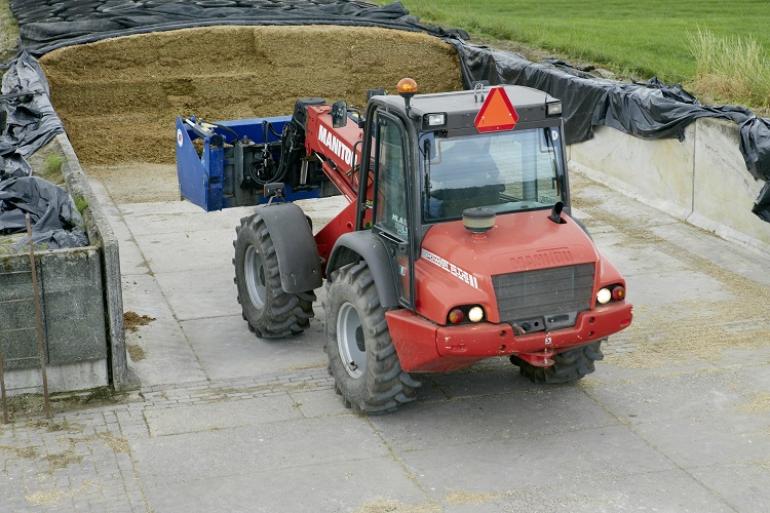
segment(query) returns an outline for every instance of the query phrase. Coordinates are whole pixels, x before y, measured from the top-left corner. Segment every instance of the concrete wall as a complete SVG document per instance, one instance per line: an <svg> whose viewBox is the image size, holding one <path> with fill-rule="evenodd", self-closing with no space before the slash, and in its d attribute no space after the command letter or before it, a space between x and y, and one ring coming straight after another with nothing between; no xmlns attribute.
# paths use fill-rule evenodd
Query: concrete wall
<svg viewBox="0 0 770 513"><path fill-rule="evenodd" d="M64 157L62 169L69 191L75 197L79 196L85 199L89 206L84 215L91 243L97 245L101 249L102 278L103 288L102 293L105 309L105 322L108 340L108 359L109 381L113 388L118 390L134 386L128 372L124 330L121 274L119 260L119 243L105 212L92 190L73 148L66 134L62 133L55 137L54 142L59 148Z"/></svg>
<svg viewBox="0 0 770 513"><path fill-rule="evenodd" d="M90 245L80 248L38 251L36 258L48 362L47 371L50 392L83 390L111 384L117 389L126 388L128 382L123 327L122 298L117 240L101 207L91 189L66 136L62 134L54 138L53 145L65 157L62 169L68 191L73 197L84 199L89 207L83 212ZM38 392L42 389L36 340L34 298L28 253L0 258L0 349L5 355L6 387L10 394Z"/></svg>
<svg viewBox="0 0 770 513"><path fill-rule="evenodd" d="M710 119L701 119L687 127L684 139L645 140L605 127L598 127L592 140L570 146L568 151L571 171L579 173L701 228L714 232L725 239L737 241L763 251L770 251L770 224L761 220L750 211L764 183L753 178L747 169L739 149L739 130L737 125L726 121Z"/></svg>
<svg viewBox="0 0 770 513"><path fill-rule="evenodd" d="M109 382L108 362L106 358L96 360L56 365L48 365L46 369L50 393L86 390L106 386ZM42 381L39 366L33 369L13 370L7 371L5 377L6 386L9 391L9 395L15 395L27 393L40 393L42 388Z"/></svg>

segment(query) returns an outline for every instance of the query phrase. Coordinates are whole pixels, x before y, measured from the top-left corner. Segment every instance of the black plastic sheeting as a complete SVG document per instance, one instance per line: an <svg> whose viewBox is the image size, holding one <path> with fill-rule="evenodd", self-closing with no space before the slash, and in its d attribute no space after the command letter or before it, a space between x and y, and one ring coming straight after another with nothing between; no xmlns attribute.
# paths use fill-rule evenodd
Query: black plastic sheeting
<svg viewBox="0 0 770 513"><path fill-rule="evenodd" d="M728 119L740 126L741 150L748 170L757 179L767 181L752 211L765 221L770 222L770 128L770 120L758 117L749 110L738 106L703 106L679 85L666 85L655 78L643 83L624 83L595 77L560 61L533 63L518 55L481 46L472 45L457 39L454 43L459 53L466 87L477 81L487 81L492 85L504 83L529 86L546 91L554 97L562 100L567 142L572 144L592 138L594 126L608 126L641 138L657 139L675 137L683 140L685 128L696 119L706 117Z"/></svg>
<svg viewBox="0 0 770 513"><path fill-rule="evenodd" d="M62 124L51 103L49 87L43 71L36 60L26 52L21 52L10 64L2 79L0 90L0 107L8 113L6 133L0 135L0 158L5 159L5 165L0 165L0 172L13 173L20 170L29 175L29 168L22 158L30 155L46 144L57 134L63 132Z"/></svg>
<svg viewBox="0 0 770 513"><path fill-rule="evenodd" d="M60 47L126 35L183 28L218 25L296 25L319 24L370 26L424 32L443 38L458 49L465 85L470 88L476 81L485 80L492 84L506 83L524 85L541 89L562 100L566 122L567 142L574 143L590 139L594 126L609 126L638 137L658 139L672 137L683 138L685 127L700 117L726 118L740 125L741 149L747 168L754 177L767 182L752 211L764 220L770 221L770 120L759 118L745 108L731 106L705 107L679 86L664 85L655 78L646 83L624 83L598 78L560 61L533 63L516 54L469 44L467 33L420 23L398 2L383 7L359 1L325 0L12 0L11 7L19 23L22 48L38 56Z"/></svg>
<svg viewBox="0 0 770 513"><path fill-rule="evenodd" d="M29 214L32 226L33 242L37 245L43 245L49 249L85 246L89 243L84 230L84 222L71 197L65 190L39 177L29 176L28 177L10 178L0 182L0 235L20 233L26 232L26 215ZM29 243L26 237L16 244L19 250Z"/></svg>
<svg viewBox="0 0 770 513"><path fill-rule="evenodd" d="M51 249L84 246L89 243L84 231L82 218L65 190L45 180L31 176L32 170L25 158L46 144L58 133L63 131L62 125L50 102L48 85L36 60L26 52L22 52L12 61L3 77L0 99L0 106L7 114L7 128L0 136L0 235L5 235L26 232L25 214L30 214L34 242ZM22 246L28 242L25 237L17 246Z"/></svg>
<svg viewBox="0 0 770 513"><path fill-rule="evenodd" d="M219 25L303 25L311 24L330 25L373 26L403 30L426 31L435 35L468 38L467 33L460 30L445 30L440 27L422 24L397 2L386 6L377 6L367 2L347 0L69 0L12 0L11 6L20 26L20 34L24 48L38 56L63 46L90 42L117 36L192 27Z"/></svg>

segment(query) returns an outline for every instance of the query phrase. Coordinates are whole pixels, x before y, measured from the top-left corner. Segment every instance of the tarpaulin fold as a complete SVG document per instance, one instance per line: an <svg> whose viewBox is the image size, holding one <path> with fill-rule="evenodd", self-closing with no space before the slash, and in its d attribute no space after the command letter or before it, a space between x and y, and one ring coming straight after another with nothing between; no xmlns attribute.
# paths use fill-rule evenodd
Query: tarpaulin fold
<svg viewBox="0 0 770 513"><path fill-rule="evenodd" d="M37 61L26 52L22 52L10 63L2 80L0 106L7 114L7 127L0 135L0 235L26 232L25 214L30 214L34 243L52 249L84 246L89 243L83 227L83 221L70 196L65 190L43 179L31 176L32 170L25 157L30 155L46 144L57 134L63 131L62 124L50 101L48 85L44 74ZM15 245L22 249L28 242L25 238Z"/></svg>
<svg viewBox="0 0 770 513"><path fill-rule="evenodd" d="M538 88L562 100L566 125L566 136L569 143L582 142L592 136L594 126L608 126L638 137L653 139L676 137L682 139L687 125L702 117L723 118L737 123L740 127L741 149L748 171L759 180L770 181L770 120L759 118L745 108L733 106L708 107L702 105L680 86L663 84L655 78L643 83L624 83L593 76L562 61L534 63L516 54L467 43L467 33L422 23L397 2L383 7L360 1L328 0L12 0L11 6L20 26L20 36L24 49L38 56L60 47L133 34L211 25L300 25L317 24L378 27L425 32L444 39L457 49L466 88L483 79L492 84L508 83ZM61 123L50 116L51 124L30 124L31 136L25 136L22 129L15 137L24 144L19 152L24 156L35 149L35 141L45 140L45 130L61 131ZM765 185L752 211L764 220L770 222L770 187ZM39 78L37 87L46 83L38 67ZM24 116L17 106L17 116ZM34 66L27 61L24 68Z"/></svg>
<svg viewBox="0 0 770 513"><path fill-rule="evenodd" d="M41 178L32 176L6 179L0 182L0 235L22 233L26 231L26 215L29 214L32 227L34 244L43 244L49 249L84 246L89 243L84 230L84 222L71 197L65 190ZM29 242L26 238L16 244L22 247Z"/></svg>

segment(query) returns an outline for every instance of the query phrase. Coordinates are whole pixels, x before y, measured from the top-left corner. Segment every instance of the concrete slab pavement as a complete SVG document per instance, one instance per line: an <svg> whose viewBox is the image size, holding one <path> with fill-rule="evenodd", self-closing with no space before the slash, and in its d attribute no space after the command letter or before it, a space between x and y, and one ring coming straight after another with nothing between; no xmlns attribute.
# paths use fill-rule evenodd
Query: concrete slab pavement
<svg viewBox="0 0 770 513"><path fill-rule="evenodd" d="M637 305L634 325L605 344L606 359L577 386L539 387L522 378L506 360L492 359L463 372L427 377L416 403L388 416L364 418L342 407L324 367L323 309L316 303L316 316L306 334L287 341L261 341L247 330L235 300L230 259L233 228L245 211L203 214L183 202L115 205L110 211L125 251L124 300L127 309L157 319L129 334L129 343L141 347L144 358L129 362L143 387L119 402L59 413L53 423L20 419L13 427L0 429L0 512L65 511L183 513L212 511L345 513L575 512L766 513L770 495L770 259L721 240L621 196L598 184L575 176L573 183L577 210L599 244L629 279L629 299ZM317 230L339 204L312 204Z"/></svg>

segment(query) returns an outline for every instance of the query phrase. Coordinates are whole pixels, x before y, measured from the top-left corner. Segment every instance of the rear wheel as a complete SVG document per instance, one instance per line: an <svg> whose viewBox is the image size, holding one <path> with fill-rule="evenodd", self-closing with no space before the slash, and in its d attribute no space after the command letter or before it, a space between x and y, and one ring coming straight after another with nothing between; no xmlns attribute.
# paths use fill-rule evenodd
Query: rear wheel
<svg viewBox="0 0 770 513"><path fill-rule="evenodd" d="M595 370L594 362L604 358L600 346L605 339L558 354L553 357L555 362L553 366L545 368L534 366L515 356L511 356L511 362L518 366L521 374L536 383L559 384L576 382Z"/></svg>
<svg viewBox="0 0 770 513"><path fill-rule="evenodd" d="M389 335L384 309L380 304L379 297L370 271L365 262L361 261L344 267L334 272L331 280L327 281L327 296L325 306L327 343L325 349L329 358L329 370L334 378L337 392L341 394L346 407L351 407L363 413L373 414L393 411L403 404L413 401L416 397L415 389L421 385L401 368L395 348Z"/></svg>
<svg viewBox="0 0 770 513"><path fill-rule="evenodd" d="M286 293L281 287L280 274L276 252L269 233L263 220L259 214L241 219L241 225L236 228L235 255L233 261L235 268L235 281L238 291L238 301L242 308L242 316L248 323L250 330L261 338L279 338L299 334L309 326L309 320L313 315L312 304L315 298L313 291L297 294Z"/></svg>

